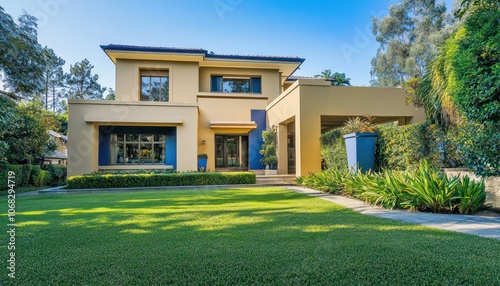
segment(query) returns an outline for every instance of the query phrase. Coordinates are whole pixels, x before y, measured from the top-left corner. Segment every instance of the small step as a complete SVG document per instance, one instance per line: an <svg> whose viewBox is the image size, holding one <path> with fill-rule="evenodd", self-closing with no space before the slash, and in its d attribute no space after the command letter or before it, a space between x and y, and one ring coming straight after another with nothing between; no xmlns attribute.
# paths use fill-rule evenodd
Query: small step
<svg viewBox="0 0 500 286"><path fill-rule="evenodd" d="M257 175L256 178L256 184L261 185L295 185L296 176L294 175Z"/></svg>

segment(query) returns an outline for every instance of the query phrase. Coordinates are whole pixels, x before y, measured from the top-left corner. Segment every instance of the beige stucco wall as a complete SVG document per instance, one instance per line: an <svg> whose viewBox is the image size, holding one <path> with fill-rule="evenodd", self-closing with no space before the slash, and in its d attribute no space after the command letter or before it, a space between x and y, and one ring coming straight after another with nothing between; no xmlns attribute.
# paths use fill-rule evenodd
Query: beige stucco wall
<svg viewBox="0 0 500 286"><path fill-rule="evenodd" d="M116 101L138 101L140 97L140 69L161 70L169 70L169 81L170 85L169 98L169 102L188 102L192 103L196 102L196 97L198 90L198 76L199 67L197 62L154 61L134 60L126 60L118 59L116 62Z"/></svg>
<svg viewBox="0 0 500 286"><path fill-rule="evenodd" d="M487 177L485 180L485 189L487 193L485 204L498 210L500 210L500 177ZM477 176L472 172L468 169L458 168L448 168L444 169L444 173L449 177L459 177L463 178L463 177L467 176L473 180L478 182L484 178Z"/></svg>
<svg viewBox="0 0 500 286"><path fill-rule="evenodd" d="M353 87L332 87L328 81L310 79L306 80L300 79L268 106L269 125L278 125L294 116L295 124L296 174L299 176L321 170L320 140L322 115L333 116L361 116L368 115L378 117L409 118L408 123L425 121L425 115L423 110L405 104L405 95L403 89L393 88ZM279 172L284 174L286 160L281 160L284 151L278 151L280 156ZM283 134L278 136L280 140L286 139ZM285 147L280 144L278 149Z"/></svg>
<svg viewBox="0 0 500 286"><path fill-rule="evenodd" d="M198 99L200 110L199 120L198 143L198 152L207 154L209 158L207 164L208 170L215 170L215 134L240 135L248 135L250 129L244 128L221 128L213 129L209 126L211 121L216 121L231 122L235 124L239 122L251 122L251 110L265 110L267 105L267 101L265 97L257 97L239 98L234 96L230 97L226 96L212 96L200 95ZM201 144L203 140L207 141L205 145Z"/></svg>
<svg viewBox="0 0 500 286"><path fill-rule="evenodd" d="M261 77L262 92L261 96L268 98L269 103L277 97L280 93L281 87L280 78L280 74L278 70L272 69L259 69L237 68L226 68L204 67L200 67L199 92L210 92L211 76L214 75L230 76Z"/></svg>
<svg viewBox="0 0 500 286"><path fill-rule="evenodd" d="M182 171L197 170L197 165L198 107L196 103L191 104L173 103L117 101L104 101L70 100L69 105L68 148L68 176L88 173L98 170L98 131L100 125L133 126L177 126L177 170Z"/></svg>

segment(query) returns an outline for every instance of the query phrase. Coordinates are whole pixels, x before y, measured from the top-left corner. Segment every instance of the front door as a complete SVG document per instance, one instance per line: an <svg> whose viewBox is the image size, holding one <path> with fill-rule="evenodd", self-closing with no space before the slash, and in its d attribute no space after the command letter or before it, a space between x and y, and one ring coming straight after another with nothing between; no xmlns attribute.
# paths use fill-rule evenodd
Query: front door
<svg viewBox="0 0 500 286"><path fill-rule="evenodd" d="M216 168L230 168L247 167L248 161L248 136L228 135L215 135L215 139Z"/></svg>

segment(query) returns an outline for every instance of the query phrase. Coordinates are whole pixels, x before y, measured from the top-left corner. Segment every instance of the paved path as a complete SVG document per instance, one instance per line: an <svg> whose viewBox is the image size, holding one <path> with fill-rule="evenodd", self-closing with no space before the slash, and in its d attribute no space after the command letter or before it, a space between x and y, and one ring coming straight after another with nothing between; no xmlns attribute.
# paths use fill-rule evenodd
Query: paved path
<svg viewBox="0 0 500 286"><path fill-rule="evenodd" d="M465 233L485 237L492 238L500 240L500 217L495 217L472 215L448 214L440 214L404 211L398 210L389 210L378 207L374 207L355 199L324 193L316 190L295 186L287 186L286 189L316 197L345 206L363 214L370 215L382 218L422 225L430 227Z"/></svg>

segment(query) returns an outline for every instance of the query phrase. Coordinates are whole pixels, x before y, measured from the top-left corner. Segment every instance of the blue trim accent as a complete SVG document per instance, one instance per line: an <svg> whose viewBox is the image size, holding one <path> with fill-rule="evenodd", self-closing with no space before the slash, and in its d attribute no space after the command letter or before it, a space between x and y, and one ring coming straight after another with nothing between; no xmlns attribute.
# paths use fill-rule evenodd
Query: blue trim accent
<svg viewBox="0 0 500 286"><path fill-rule="evenodd" d="M177 138L176 134L177 132L177 128L175 127L171 127L173 128L169 128L168 132L166 134L166 153L165 164L168 165L172 165L174 170L178 169L177 168Z"/></svg>
<svg viewBox="0 0 500 286"><path fill-rule="evenodd" d="M103 133L100 128L99 132L98 161L99 166L106 166L110 165L110 134L108 133Z"/></svg>
<svg viewBox="0 0 500 286"><path fill-rule="evenodd" d="M259 162L263 156L259 153L262 147L263 141L262 137L262 133L266 128L266 110L251 110L251 120L257 123L257 127L249 132L249 164L250 170L255 170L264 169L264 166Z"/></svg>
<svg viewBox="0 0 500 286"><path fill-rule="evenodd" d="M222 76L211 76L211 92L222 92L223 86L223 80Z"/></svg>
<svg viewBox="0 0 500 286"><path fill-rule="evenodd" d="M252 93L261 93L261 78L251 78Z"/></svg>
<svg viewBox="0 0 500 286"><path fill-rule="evenodd" d="M166 151L165 165L172 165L175 170L177 167L177 136L176 127L162 127L140 126L99 126L99 141L98 162L100 166L106 166L110 165L110 134L165 134L166 138Z"/></svg>

